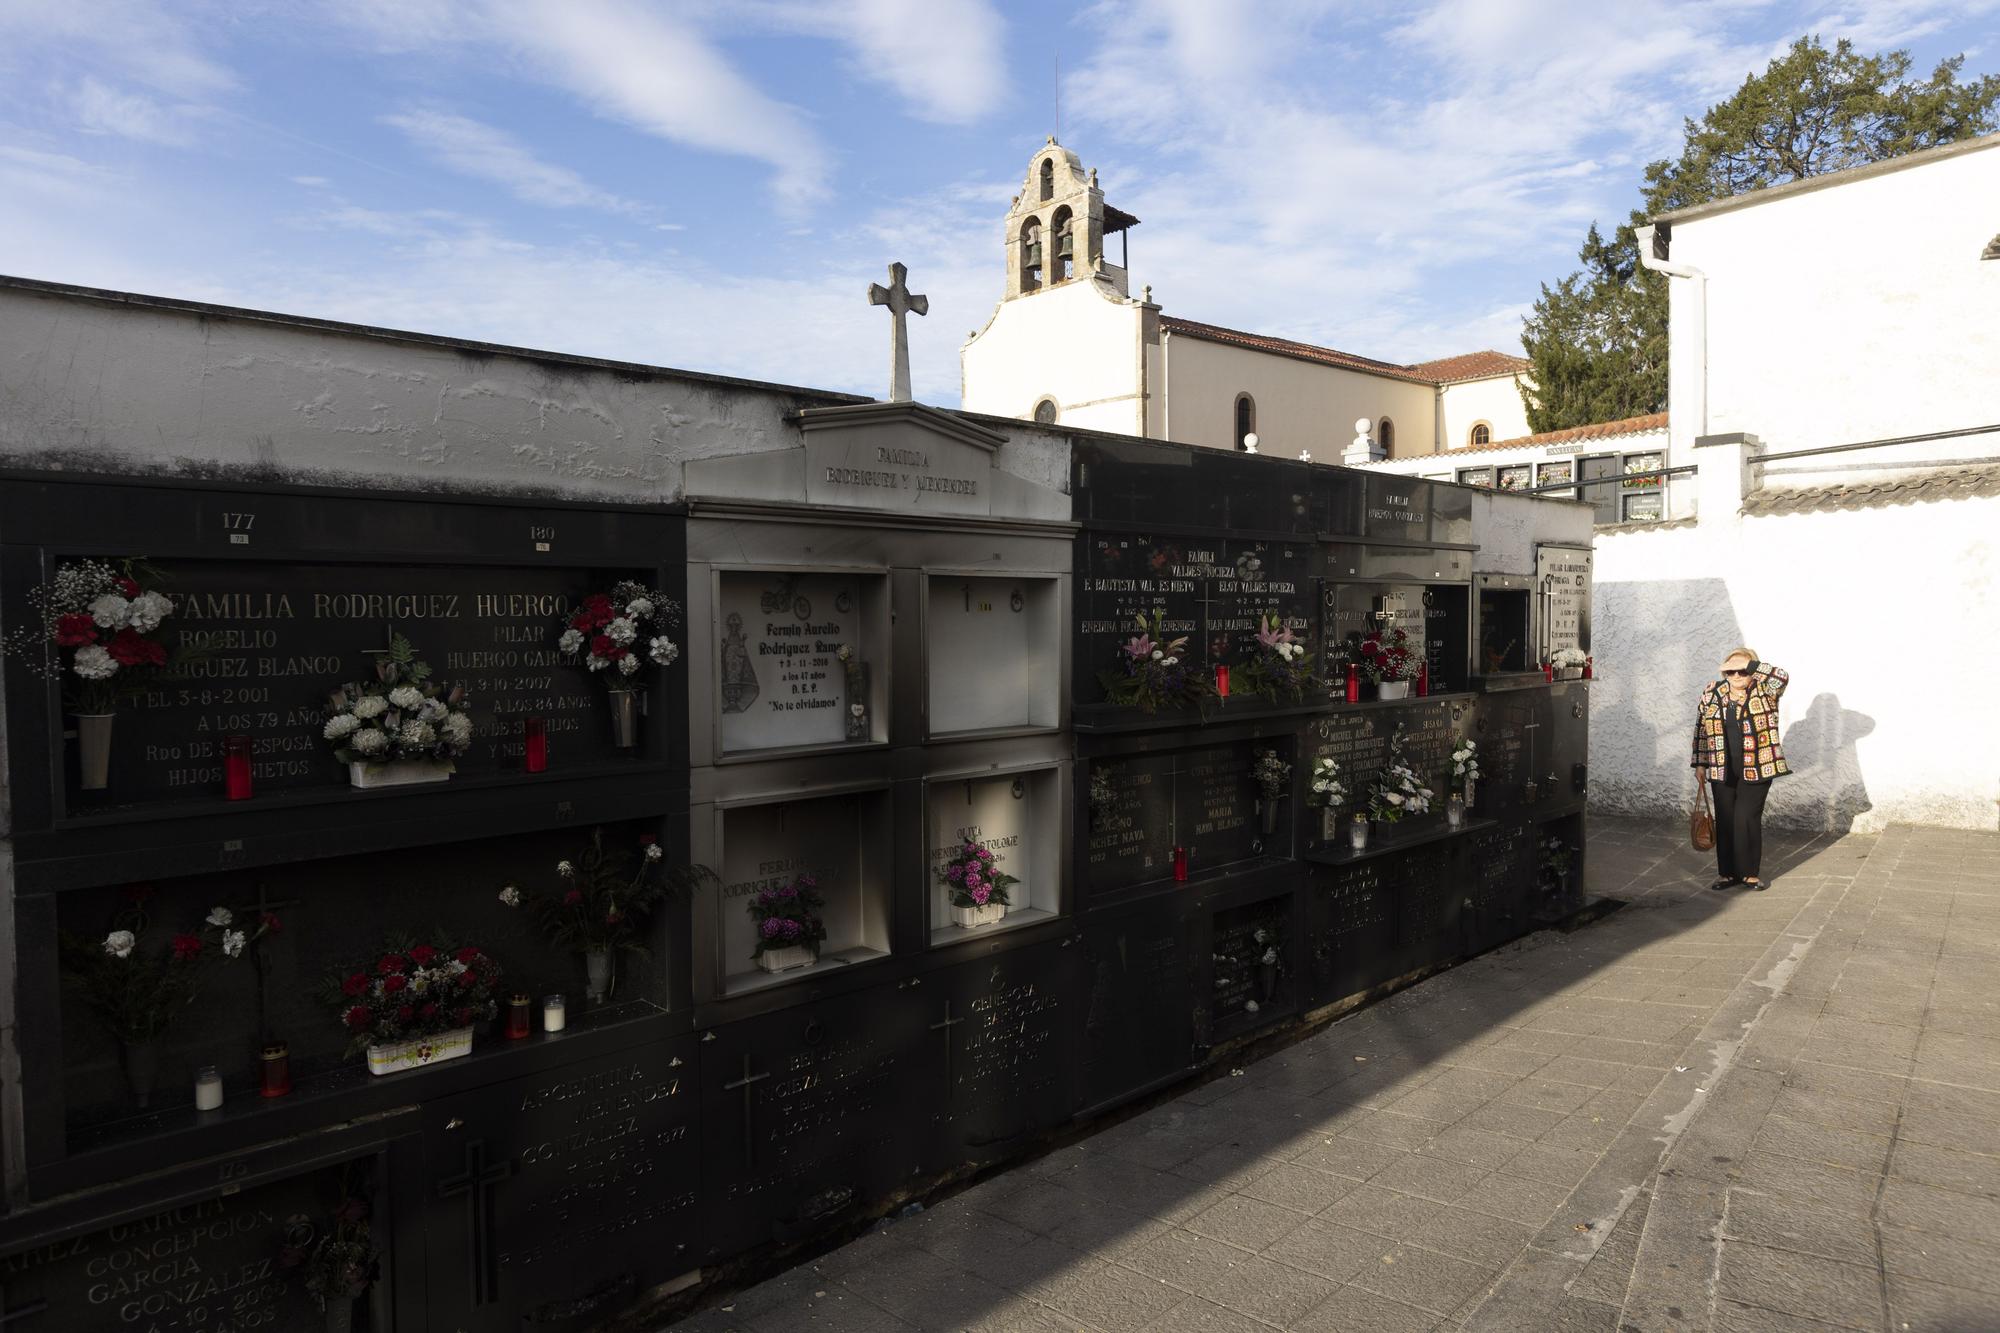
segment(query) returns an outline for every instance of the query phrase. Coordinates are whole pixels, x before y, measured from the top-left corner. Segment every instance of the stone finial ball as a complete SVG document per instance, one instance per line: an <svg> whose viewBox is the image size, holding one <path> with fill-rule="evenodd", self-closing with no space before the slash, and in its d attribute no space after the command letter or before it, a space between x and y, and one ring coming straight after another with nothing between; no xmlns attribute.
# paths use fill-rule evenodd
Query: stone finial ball
<svg viewBox="0 0 2000 1333"><path fill-rule="evenodd" d="M1371 433L1372 421L1368 417L1355 420L1354 429L1357 435L1365 436Z"/></svg>

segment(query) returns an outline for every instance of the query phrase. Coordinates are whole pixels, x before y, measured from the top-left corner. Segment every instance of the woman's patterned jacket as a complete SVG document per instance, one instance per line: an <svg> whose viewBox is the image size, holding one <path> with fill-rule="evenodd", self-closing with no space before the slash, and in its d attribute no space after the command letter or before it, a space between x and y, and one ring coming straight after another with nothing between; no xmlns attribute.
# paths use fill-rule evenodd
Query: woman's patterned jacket
<svg viewBox="0 0 2000 1333"><path fill-rule="evenodd" d="M1761 662L1755 664L1746 702L1746 723L1743 729L1742 771L1745 781L1767 780L1791 773L1780 746L1779 701L1790 679L1784 670ZM1701 695L1693 739L1691 767L1708 770L1718 779L1725 771L1723 711L1728 686L1718 680Z"/></svg>

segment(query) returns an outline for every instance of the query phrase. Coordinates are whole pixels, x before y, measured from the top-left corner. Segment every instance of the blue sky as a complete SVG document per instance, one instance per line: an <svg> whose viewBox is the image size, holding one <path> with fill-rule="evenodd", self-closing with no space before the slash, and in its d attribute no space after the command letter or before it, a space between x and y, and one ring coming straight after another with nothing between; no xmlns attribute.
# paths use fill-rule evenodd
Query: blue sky
<svg viewBox="0 0 2000 1333"><path fill-rule="evenodd" d="M0 0L0 272L877 394L886 390L886 315L865 305L865 287L901 258L932 313L911 323L917 396L946 405L958 401L958 345L988 314L1002 286L999 223L1044 135L1056 129L1059 60L1061 139L1097 168L1108 199L1144 220L1131 236L1133 270L1170 313L1407 361L1518 343L1519 323L1542 282L1568 272L1585 225L1625 216L1644 162L1676 150L1680 127L1803 32L1913 50L1920 66L1963 50L1973 73L2000 68L2000 0L1625 4L1623 0L1439 0L1426 4L1203 0L1074 4L928 0Z"/></svg>

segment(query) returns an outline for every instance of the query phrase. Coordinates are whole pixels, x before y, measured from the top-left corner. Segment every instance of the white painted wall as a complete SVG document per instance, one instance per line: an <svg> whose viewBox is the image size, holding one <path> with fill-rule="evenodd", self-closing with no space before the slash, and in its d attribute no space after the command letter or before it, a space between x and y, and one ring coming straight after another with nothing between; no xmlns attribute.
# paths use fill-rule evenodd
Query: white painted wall
<svg viewBox="0 0 2000 1333"><path fill-rule="evenodd" d="M2000 413L2000 261L1980 260L1981 250L2000 229L2000 134L1974 150L1929 157L1900 169L1855 177L1672 223L1671 259L1707 273L1709 433L1751 431L1773 452L1996 423ZM1671 316L1671 413L1677 451L1699 431L1692 409L1698 374L1688 282L1673 278ZM2000 456L2000 437L1988 437L1864 452L1844 460L1870 467L1914 459ZM1828 476L1797 471L1766 473L1775 485L1818 484Z"/></svg>
<svg viewBox="0 0 2000 1333"><path fill-rule="evenodd" d="M2000 708L1993 703L1992 666L2000 657L2000 500L1989 497L1847 511L1800 513L1599 534L1596 541L1591 738L1593 810L1661 816L1684 813L1693 791L1688 759L1696 698L1728 650L1745 643L1792 674L1782 710L1782 740L1795 775L1777 781L1766 818L1773 824L1870 831L1898 821L1992 830L2000 819Z"/></svg>
<svg viewBox="0 0 2000 1333"><path fill-rule="evenodd" d="M1353 437L1353 424L1358 417L1391 417L1396 427L1395 456L1431 452L1436 391L1432 385L1370 375L1323 364L1167 332L1165 337L1168 437L1175 442L1224 448L1234 447L1234 413L1237 394L1248 392L1256 402L1256 428L1262 453L1291 459L1308 449L1316 461L1335 461Z"/></svg>
<svg viewBox="0 0 2000 1333"><path fill-rule="evenodd" d="M1146 416L1141 394L1143 308L1139 302L1121 298L1091 280L1077 280L999 303L986 325L965 344L961 351L962 405L966 411L1029 419L1037 402L1045 396L1057 399L1060 425L1142 435Z"/></svg>
<svg viewBox="0 0 2000 1333"><path fill-rule="evenodd" d="M420 491L452 490L620 502L680 499L688 460L798 448L800 435L786 417L804 406L850 400L839 395L517 351L489 350L297 323L280 316L204 312L164 302L104 300L0 284L0 466L133 475L159 474ZM1060 433L1021 423L995 458L1001 469L1059 491L1067 488L1067 446Z"/></svg>
<svg viewBox="0 0 2000 1333"><path fill-rule="evenodd" d="M1517 385L1521 377L1505 375L1447 385L1442 388L1438 416L1442 450L1462 449L1472 443L1470 436L1473 426L1481 420L1492 425L1491 442L1498 442L1530 434L1525 408Z"/></svg>

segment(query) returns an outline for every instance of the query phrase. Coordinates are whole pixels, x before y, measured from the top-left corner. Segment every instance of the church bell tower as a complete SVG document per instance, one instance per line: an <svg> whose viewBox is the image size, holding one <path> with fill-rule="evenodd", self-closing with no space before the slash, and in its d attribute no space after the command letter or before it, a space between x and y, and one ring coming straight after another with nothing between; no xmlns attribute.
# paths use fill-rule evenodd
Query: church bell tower
<svg viewBox="0 0 2000 1333"><path fill-rule="evenodd" d="M1029 296L1082 278L1102 284L1121 297L1129 296L1124 234L1139 220L1120 210L1105 206L1094 168L1086 172L1077 156L1050 137L1031 162L1023 191L1014 198L1006 221L1007 299ZM1107 235L1119 236L1119 263L1109 262L1105 253Z"/></svg>

